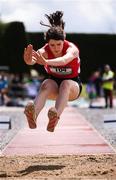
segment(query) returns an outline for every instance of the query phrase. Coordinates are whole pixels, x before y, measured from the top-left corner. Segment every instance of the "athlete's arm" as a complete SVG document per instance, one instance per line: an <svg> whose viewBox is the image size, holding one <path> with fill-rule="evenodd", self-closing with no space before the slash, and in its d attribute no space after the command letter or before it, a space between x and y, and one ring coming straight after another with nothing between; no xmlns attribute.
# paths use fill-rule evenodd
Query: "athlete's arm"
<svg viewBox="0 0 116 180"><path fill-rule="evenodd" d="M33 65L37 63L43 65L45 65L41 62L43 62L42 57L43 56L46 57L46 55L44 55L45 53L43 48L40 49L40 50L36 51L34 50L32 45L30 43L27 47L27 48L24 49L24 59L25 63L29 65ZM41 52L42 56L40 55ZM39 51L40 53L37 52Z"/></svg>
<svg viewBox="0 0 116 180"><path fill-rule="evenodd" d="M34 50L32 45L30 43L24 50L24 61L29 65L33 65L37 63L41 65L45 65L48 64L46 65L56 66L60 66L65 65L72 61L74 58L78 57L79 60L79 51L77 47L72 43L70 43L65 55L64 56L52 59L47 59L47 53L46 53L44 48L42 48L37 51Z"/></svg>

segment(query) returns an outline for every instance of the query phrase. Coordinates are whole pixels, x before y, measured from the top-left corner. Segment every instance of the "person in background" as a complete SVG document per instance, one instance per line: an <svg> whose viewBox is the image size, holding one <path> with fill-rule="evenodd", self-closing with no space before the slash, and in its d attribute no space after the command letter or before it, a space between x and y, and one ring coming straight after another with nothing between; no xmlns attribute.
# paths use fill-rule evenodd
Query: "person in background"
<svg viewBox="0 0 116 180"><path fill-rule="evenodd" d="M101 69L97 69L97 70L92 72L91 75L88 80L86 88L86 91L88 95L88 97L90 101L90 107L93 107L94 105L94 101L99 101L99 98L102 96L103 92L102 94L101 81Z"/></svg>
<svg viewBox="0 0 116 180"><path fill-rule="evenodd" d="M81 92L82 87L81 82L79 77L80 71L80 62L79 51L78 47L71 42L65 40L66 36L64 30L64 26L65 24L62 18L64 12L60 11L56 11L56 12L49 15L45 14L45 16L48 20L49 21L49 25L47 25L42 22L39 24L49 27L45 35L46 44L43 47L36 51L34 50L32 45L30 44L25 48L24 53L24 60L26 64L31 65L38 64L43 65L48 75L48 78L43 81L39 89L39 92L37 96L34 101L28 102L25 108L24 112L25 114L30 128L35 128L37 127L37 123L36 121L39 114L43 108L47 99L50 99L55 100L55 105L49 109L48 113L48 117L49 121L47 126L47 130L51 132L53 132L58 122L63 111L67 104L68 100L72 101L78 98Z"/></svg>
<svg viewBox="0 0 116 180"><path fill-rule="evenodd" d="M8 78L5 72L0 72L0 105L5 105L6 103L9 99L8 95L9 87L8 82Z"/></svg>
<svg viewBox="0 0 116 180"><path fill-rule="evenodd" d="M109 107L112 108L113 106L113 95L114 81L114 72L113 72L108 64L107 63L104 67L104 72L102 78L102 85L105 101L105 108Z"/></svg>
<svg viewBox="0 0 116 180"><path fill-rule="evenodd" d="M101 69L100 68L98 69L94 72L94 80L93 81L95 86L96 94L97 99L98 98L102 96L102 92L101 83Z"/></svg>

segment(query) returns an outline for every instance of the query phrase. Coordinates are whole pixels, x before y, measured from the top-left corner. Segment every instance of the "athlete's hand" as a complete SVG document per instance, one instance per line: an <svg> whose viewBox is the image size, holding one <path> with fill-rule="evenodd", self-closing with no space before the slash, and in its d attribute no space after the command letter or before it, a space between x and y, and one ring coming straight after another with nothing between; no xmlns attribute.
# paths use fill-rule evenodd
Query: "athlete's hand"
<svg viewBox="0 0 116 180"><path fill-rule="evenodd" d="M37 53L36 51L36 58L38 59L38 63L42 65L46 65L46 60L42 54L42 53L38 51Z"/></svg>
<svg viewBox="0 0 116 180"><path fill-rule="evenodd" d="M33 50L33 46L30 44L27 46L28 47L24 49L24 60L26 63L26 64L30 65L35 64L37 60L36 55L36 51Z"/></svg>

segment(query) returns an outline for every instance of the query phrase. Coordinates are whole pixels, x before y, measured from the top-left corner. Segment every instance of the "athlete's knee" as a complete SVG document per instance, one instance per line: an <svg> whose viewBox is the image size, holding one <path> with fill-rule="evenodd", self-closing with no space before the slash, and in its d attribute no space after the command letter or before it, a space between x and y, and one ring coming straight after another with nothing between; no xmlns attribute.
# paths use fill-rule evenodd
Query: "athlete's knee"
<svg viewBox="0 0 116 180"><path fill-rule="evenodd" d="M45 80L41 85L41 90L51 90L55 88L57 88L57 83L56 85L54 81L49 79L50 80Z"/></svg>
<svg viewBox="0 0 116 180"><path fill-rule="evenodd" d="M60 86L60 88L62 88L64 90L70 90L71 86L70 80L63 80Z"/></svg>

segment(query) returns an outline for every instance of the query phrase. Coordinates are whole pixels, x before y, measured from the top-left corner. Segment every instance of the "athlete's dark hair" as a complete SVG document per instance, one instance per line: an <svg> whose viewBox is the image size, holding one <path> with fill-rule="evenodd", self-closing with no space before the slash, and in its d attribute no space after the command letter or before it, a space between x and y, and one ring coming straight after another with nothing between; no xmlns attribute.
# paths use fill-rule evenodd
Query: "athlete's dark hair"
<svg viewBox="0 0 116 180"><path fill-rule="evenodd" d="M63 12L61 11L56 11L56 12L49 15L45 14L45 16L48 20L50 25L48 25L44 24L41 20L40 24L46 26L50 28L48 30L45 34L45 39L48 43L50 39L59 40L64 40L65 38L64 28L65 24L62 18L63 14Z"/></svg>

